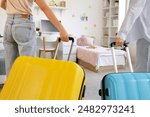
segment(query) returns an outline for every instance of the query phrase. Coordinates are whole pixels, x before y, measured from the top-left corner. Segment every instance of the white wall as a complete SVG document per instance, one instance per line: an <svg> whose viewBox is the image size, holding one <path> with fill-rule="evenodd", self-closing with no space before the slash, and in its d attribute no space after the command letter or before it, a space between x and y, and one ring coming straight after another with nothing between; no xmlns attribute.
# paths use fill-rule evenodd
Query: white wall
<svg viewBox="0 0 150 117"><path fill-rule="evenodd" d="M4 11L1 7L0 10L0 34L3 35L4 29L6 18L6 14L5 9Z"/></svg>
<svg viewBox="0 0 150 117"><path fill-rule="evenodd" d="M121 26L125 16L126 12L126 0L120 1L122 0L120 0L119 5L119 17L118 28L119 30Z"/></svg>
<svg viewBox="0 0 150 117"><path fill-rule="evenodd" d="M62 15L59 10L54 10L55 13L58 18L58 19L62 21L62 23L70 35L71 34L72 34L78 37L81 35L88 35L95 36L96 38L96 44L100 44L102 32L102 0L67 0L67 9L62 11ZM0 32L2 35L4 28L5 21L6 19L6 15L4 11L2 10L0 10ZM36 23L37 27L39 27L39 22L41 18L46 18L44 14L41 12L37 12L37 10L34 11ZM82 22L81 17L84 16L88 17L88 19L87 21L83 21ZM45 0L48 2L51 0ZM58 1L59 3L59 0Z"/></svg>
<svg viewBox="0 0 150 117"><path fill-rule="evenodd" d="M66 29L69 34L72 34L78 37L82 35L88 35L97 37L95 42L96 44L100 44L101 37L102 33L102 27L101 29L102 23L101 25L102 21L101 22L102 18L102 0L67 0L67 9L61 12L58 10L53 10L58 19L61 20L62 23ZM41 12L36 12L34 13L38 15L35 16L35 19L38 19L37 25L39 28L39 19L42 18L40 19L46 18L44 14ZM83 21L82 22L81 17L84 16L88 17L88 19L87 21ZM49 0L46 1L49 2Z"/></svg>
<svg viewBox="0 0 150 117"><path fill-rule="evenodd" d="M88 35L95 36L96 38L96 43L99 44L100 44L101 37L102 33L101 34L102 27L101 29L102 25L102 7L101 5L102 1L100 0L68 0L68 10L65 11L63 17L64 17L63 22L64 26L66 27L69 32L69 33L77 35L77 36L82 35ZM81 21L81 17L83 16L87 16L88 17L88 21Z"/></svg>

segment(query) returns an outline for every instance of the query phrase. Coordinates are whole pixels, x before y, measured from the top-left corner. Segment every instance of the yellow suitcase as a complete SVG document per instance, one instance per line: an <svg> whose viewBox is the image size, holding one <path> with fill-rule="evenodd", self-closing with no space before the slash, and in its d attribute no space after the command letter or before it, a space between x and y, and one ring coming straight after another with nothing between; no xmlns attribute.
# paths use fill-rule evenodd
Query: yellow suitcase
<svg viewBox="0 0 150 117"><path fill-rule="evenodd" d="M85 81L84 72L80 66L73 62L70 62L62 60L58 60L37 58L23 56L17 58L10 72L3 88L0 94L0 99L3 100L75 100L82 99L82 97L84 93Z"/></svg>

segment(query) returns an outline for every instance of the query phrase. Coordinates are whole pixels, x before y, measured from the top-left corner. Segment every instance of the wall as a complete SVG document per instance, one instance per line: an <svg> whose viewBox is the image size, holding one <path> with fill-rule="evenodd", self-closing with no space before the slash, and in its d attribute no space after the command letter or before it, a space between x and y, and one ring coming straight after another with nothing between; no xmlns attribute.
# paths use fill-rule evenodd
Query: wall
<svg viewBox="0 0 150 117"><path fill-rule="evenodd" d="M1 7L0 10L0 34L3 35L4 29L6 18L6 13Z"/></svg>
<svg viewBox="0 0 150 117"><path fill-rule="evenodd" d="M77 37L78 37L82 35L86 35L95 36L96 38L95 42L96 44L100 44L102 28L101 29L102 23L101 25L102 20L101 15L102 17L102 10L101 3L102 5L102 0L67 0L67 9L61 12L58 10L53 10L58 19L61 20L62 23L70 35L71 33ZM37 14L35 19L38 19L36 24L39 28L39 18L44 19L46 18L44 14L41 12L39 12L35 11L35 14ZM49 0L46 1L49 3Z"/></svg>
<svg viewBox="0 0 150 117"><path fill-rule="evenodd" d="M121 26L125 16L126 12L126 2L127 0L120 1L122 0L120 0L119 5L119 15L118 13L119 17L118 28L119 30Z"/></svg>
<svg viewBox="0 0 150 117"><path fill-rule="evenodd" d="M101 23L102 17L101 19L102 14L102 10L101 3L102 5L102 0L67 0L67 9L62 11L62 13L61 14L59 10L53 10L58 18L58 19L62 21L62 23L70 35L71 34L72 34L78 37L81 35L89 35L94 36L96 37L96 41L94 41L98 44L100 44L102 28L101 30ZM0 34L3 34L4 27L6 18L6 14L4 10L0 9ZM37 27L38 27L41 25L39 24L40 18L43 19L45 19L46 18L44 14L41 12L37 12L37 10L34 10L35 18ZM86 18L83 20L81 20L82 17ZM46 0L47 2L48 4L50 0ZM58 3L61 0L57 0ZM86 19L87 17L87 21Z"/></svg>
<svg viewBox="0 0 150 117"><path fill-rule="evenodd" d="M101 0L68 0L68 8L69 10L65 12L64 17L64 24L68 30L71 34L80 35L88 35L95 36L96 38L96 43L99 44L100 44L102 28L101 29L102 25L101 23L102 17L102 13ZM86 20L82 20L80 19L85 17L86 18L87 16L87 22Z"/></svg>
<svg viewBox="0 0 150 117"><path fill-rule="evenodd" d="M100 44L101 40L102 30L102 0L67 0L67 9L62 11L62 13L58 10L54 10L55 13L59 20L61 20L63 24L67 30L69 34L72 34L78 37L81 35L89 35L97 37L96 38L95 44ZM0 34L4 35L3 34L3 32L6 19L6 15L5 11L0 8ZM41 20L39 19L44 19L46 18L44 14L41 12L37 12L37 10L34 10L35 18L37 27L40 27L39 21ZM135 60L135 50L131 49L132 50L131 53L133 60ZM81 17L88 17L88 20L81 20ZM50 0L45 0L49 3ZM135 48L135 44L133 44L134 48ZM128 1L130 0L126 0Z"/></svg>

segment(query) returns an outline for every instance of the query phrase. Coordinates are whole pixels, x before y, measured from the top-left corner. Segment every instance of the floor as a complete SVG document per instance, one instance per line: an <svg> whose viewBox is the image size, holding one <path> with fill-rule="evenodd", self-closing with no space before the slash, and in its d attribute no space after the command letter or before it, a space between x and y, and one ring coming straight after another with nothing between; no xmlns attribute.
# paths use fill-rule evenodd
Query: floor
<svg viewBox="0 0 150 117"><path fill-rule="evenodd" d="M102 68L98 71L100 72L94 72L85 68L84 67L85 72L86 82L86 87L84 100L101 100L101 98L98 93L99 90L101 85L100 86L102 78L107 74L115 71L114 70L111 66L111 68L107 67L109 68ZM128 68L123 68L118 71L127 71L126 69ZM2 85L0 85L0 92L2 88Z"/></svg>
<svg viewBox="0 0 150 117"><path fill-rule="evenodd" d="M111 66L111 68L104 68L106 69L101 68L98 73L92 71L84 68L86 77L86 85L85 98L83 99L88 100L101 100L101 96L99 96L98 92L101 86L101 81L102 79L106 74L114 72L114 70ZM127 68L122 68L120 69L118 70L120 71L128 71Z"/></svg>

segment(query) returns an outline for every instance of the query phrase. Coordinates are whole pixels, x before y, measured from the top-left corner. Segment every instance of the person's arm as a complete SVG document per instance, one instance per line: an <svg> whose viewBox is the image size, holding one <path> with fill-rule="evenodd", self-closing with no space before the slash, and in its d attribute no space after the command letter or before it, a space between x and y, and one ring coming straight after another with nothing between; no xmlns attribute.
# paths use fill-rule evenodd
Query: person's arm
<svg viewBox="0 0 150 117"><path fill-rule="evenodd" d="M58 20L51 9L50 8L46 3L45 0L35 0L35 1L37 4L45 14L55 27L59 30L61 39L64 41L68 41L68 34L62 25Z"/></svg>
<svg viewBox="0 0 150 117"><path fill-rule="evenodd" d="M142 11L145 5L146 1L147 0L131 0L130 3L128 11L124 20L118 33L116 40L116 44L118 45L122 45L127 36L135 22L137 18L138 18Z"/></svg>
<svg viewBox="0 0 150 117"><path fill-rule="evenodd" d="M7 1L5 0L1 0L0 7L6 10L6 5Z"/></svg>

